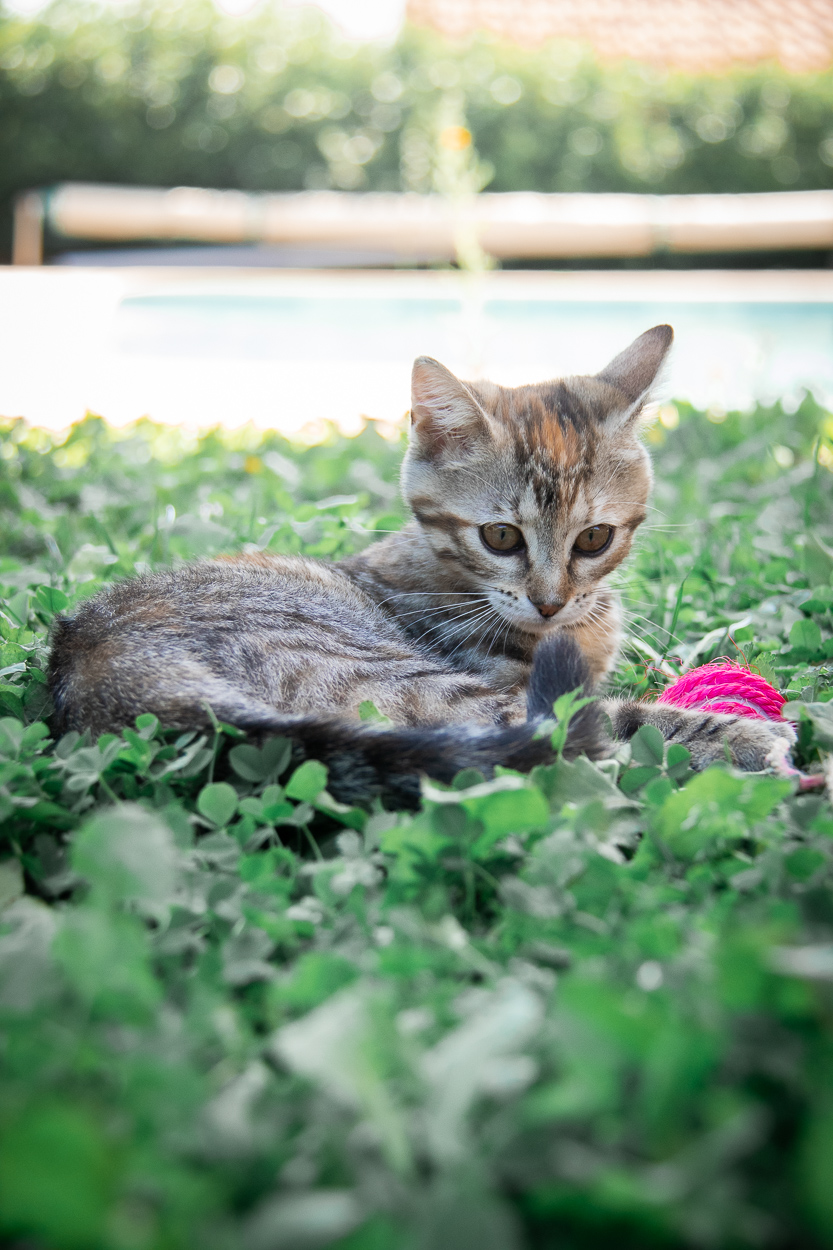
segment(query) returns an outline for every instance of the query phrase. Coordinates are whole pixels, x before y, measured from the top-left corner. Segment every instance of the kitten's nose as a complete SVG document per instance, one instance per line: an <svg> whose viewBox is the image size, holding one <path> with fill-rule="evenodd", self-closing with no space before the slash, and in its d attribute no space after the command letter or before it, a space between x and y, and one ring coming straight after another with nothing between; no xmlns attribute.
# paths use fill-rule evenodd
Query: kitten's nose
<svg viewBox="0 0 833 1250"><path fill-rule="evenodd" d="M550 618L557 614L564 605L561 603L536 603L530 599L530 601L542 617L546 618Z"/></svg>

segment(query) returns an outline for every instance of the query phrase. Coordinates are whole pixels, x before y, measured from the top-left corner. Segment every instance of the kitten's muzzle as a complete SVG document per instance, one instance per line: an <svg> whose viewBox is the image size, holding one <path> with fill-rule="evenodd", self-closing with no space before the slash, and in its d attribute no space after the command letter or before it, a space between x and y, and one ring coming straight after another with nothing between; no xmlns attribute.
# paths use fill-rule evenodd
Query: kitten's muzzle
<svg viewBox="0 0 833 1250"><path fill-rule="evenodd" d="M543 618L550 618L556 615L564 606L563 602L539 603L534 601L530 598L529 600Z"/></svg>

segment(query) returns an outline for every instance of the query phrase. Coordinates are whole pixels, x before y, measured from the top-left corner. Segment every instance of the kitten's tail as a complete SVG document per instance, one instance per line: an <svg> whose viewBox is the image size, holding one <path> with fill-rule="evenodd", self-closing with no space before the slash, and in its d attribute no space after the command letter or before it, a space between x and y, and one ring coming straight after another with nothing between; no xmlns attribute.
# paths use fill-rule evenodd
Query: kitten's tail
<svg viewBox="0 0 833 1250"><path fill-rule="evenodd" d="M496 764L526 772L536 765L552 762L554 754L549 735L534 736L546 718L552 716L553 702L564 694L580 688L589 690L588 670L577 643L568 635L558 634L538 645L527 696L527 722L505 727L489 726L385 727L314 716L290 716L258 708L214 709L217 715L257 736L287 736L297 744L299 756L318 760L328 766L328 791L339 801L350 803L365 802L379 795L390 805L413 807L418 806L421 774L447 784L463 769L474 768L489 776ZM598 705L591 703L580 709L570 721L564 754L569 760L582 753L598 759L607 748Z"/></svg>

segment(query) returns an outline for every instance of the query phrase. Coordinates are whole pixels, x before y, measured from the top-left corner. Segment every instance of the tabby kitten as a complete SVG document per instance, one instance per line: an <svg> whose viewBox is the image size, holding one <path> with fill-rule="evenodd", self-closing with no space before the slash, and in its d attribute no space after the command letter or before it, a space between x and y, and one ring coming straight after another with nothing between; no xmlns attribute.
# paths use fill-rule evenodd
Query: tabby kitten
<svg viewBox="0 0 833 1250"><path fill-rule="evenodd" d="M583 684L592 689L614 664L623 632L618 599L606 579L628 554L635 530L644 519L652 479L649 457L638 436L638 417L673 337L668 325L648 330L599 374L510 389L487 383L462 383L434 359L418 358L413 370L411 442L402 469L402 491L414 518L405 528L339 564L263 553L205 561L112 585L57 623L50 668L56 730L116 731L144 712L154 712L166 726L206 728L213 714L256 735L282 733L295 739L298 751L328 763L332 793L349 801L384 792L398 802L416 801L420 772L448 781L462 767L529 767L550 757L550 746L536 731L558 695ZM667 737L686 744L698 768L728 752L741 767L758 770L785 757L793 738L787 725L607 699L585 710L573 724L567 754L603 754L609 747L598 711L606 712L615 737L628 737L643 723L655 723ZM389 729L356 723L358 705L368 699L396 723Z"/></svg>

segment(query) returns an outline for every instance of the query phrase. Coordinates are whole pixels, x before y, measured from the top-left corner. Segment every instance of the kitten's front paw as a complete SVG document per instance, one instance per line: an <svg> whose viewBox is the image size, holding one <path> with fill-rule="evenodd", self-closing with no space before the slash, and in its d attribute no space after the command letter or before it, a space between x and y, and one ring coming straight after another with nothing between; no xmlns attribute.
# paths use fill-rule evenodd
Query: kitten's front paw
<svg viewBox="0 0 833 1250"><path fill-rule="evenodd" d="M692 766L699 771L718 761L725 760L727 745L732 764L743 770L757 772L770 768L781 774L794 771L789 753L797 740L793 725L785 721L773 721L713 714L709 719L712 723L685 743L692 754Z"/></svg>
<svg viewBox="0 0 833 1250"><path fill-rule="evenodd" d="M672 705L628 700L606 699L598 705L608 718L614 738L628 741L642 725L654 725L667 741L684 745L690 753L692 769L700 771L715 763L726 761L727 749L731 762L740 769L757 772L770 768L782 774L795 773L789 756L797 736L790 722L763 720L679 708Z"/></svg>

